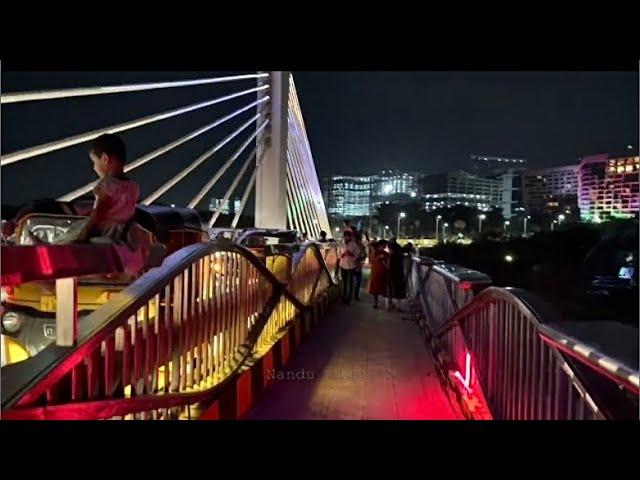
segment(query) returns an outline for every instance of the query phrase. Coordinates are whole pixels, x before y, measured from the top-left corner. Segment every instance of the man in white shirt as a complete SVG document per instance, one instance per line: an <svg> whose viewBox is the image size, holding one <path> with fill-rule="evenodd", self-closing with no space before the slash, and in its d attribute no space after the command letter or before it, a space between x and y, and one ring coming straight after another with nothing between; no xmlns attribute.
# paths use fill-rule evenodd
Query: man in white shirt
<svg viewBox="0 0 640 480"><path fill-rule="evenodd" d="M359 248L354 239L351 231L344 231L344 239L340 247L340 253L339 264L341 272L342 282L342 299L344 304L350 305L352 293L353 293L354 274L357 264L357 260L359 253Z"/></svg>

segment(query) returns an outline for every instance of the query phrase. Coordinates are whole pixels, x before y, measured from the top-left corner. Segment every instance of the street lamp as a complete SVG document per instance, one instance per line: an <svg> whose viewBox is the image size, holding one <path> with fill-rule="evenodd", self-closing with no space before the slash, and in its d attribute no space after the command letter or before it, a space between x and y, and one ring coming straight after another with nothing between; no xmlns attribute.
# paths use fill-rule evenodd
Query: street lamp
<svg viewBox="0 0 640 480"><path fill-rule="evenodd" d="M565 219L565 215L561 214L559 215L558 216L558 223L562 223Z"/></svg>
<svg viewBox="0 0 640 480"><path fill-rule="evenodd" d="M396 237L400 238L400 223L401 219L406 217L406 216L405 212L400 212L398 216L397 223Z"/></svg>
<svg viewBox="0 0 640 480"><path fill-rule="evenodd" d="M509 222L508 220L504 222L504 231L506 234L507 228L510 224L510 220Z"/></svg>
<svg viewBox="0 0 640 480"><path fill-rule="evenodd" d="M486 219L486 215L485 214L481 214L478 216L479 222L479 226L478 233L481 233L482 225L482 221Z"/></svg>
<svg viewBox="0 0 640 480"><path fill-rule="evenodd" d="M554 225L559 222L555 221L557 220L553 220L551 223L551 230L553 233L554 229Z"/></svg>
<svg viewBox="0 0 640 480"><path fill-rule="evenodd" d="M436 218L436 224L435 235L436 243L438 240L438 236L439 222L442 217L441 215L437 215Z"/></svg>
<svg viewBox="0 0 640 480"><path fill-rule="evenodd" d="M443 226L443 231L442 235L443 237L443 241L447 241L444 239L446 239L445 234L446 236L446 229L449 225L448 223L444 223Z"/></svg>
<svg viewBox="0 0 640 480"><path fill-rule="evenodd" d="M527 215L527 216L524 217L524 227L523 236L526 237L527 233L527 222L531 217Z"/></svg>

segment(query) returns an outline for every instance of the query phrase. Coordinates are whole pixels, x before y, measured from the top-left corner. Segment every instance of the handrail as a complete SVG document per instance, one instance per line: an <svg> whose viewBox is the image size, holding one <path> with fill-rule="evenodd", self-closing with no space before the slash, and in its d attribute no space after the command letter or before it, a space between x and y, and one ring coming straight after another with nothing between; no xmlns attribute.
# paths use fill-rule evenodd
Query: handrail
<svg viewBox="0 0 640 480"><path fill-rule="evenodd" d="M433 333L434 336L440 336L456 326L459 322L469 317L479 306L499 299L515 303L527 320L534 323L540 337L549 344L559 349L593 369L622 385L634 394L640 393L640 386L638 373L620 361L599 352L594 348L551 327L544 324L540 314L523 301L517 289L494 287L489 287L455 313L447 323Z"/></svg>
<svg viewBox="0 0 640 480"><path fill-rule="evenodd" d="M81 323L78 346L71 349L49 346L35 357L3 369L2 402L4 418L103 418L153 410L156 418L160 409L170 409L186 403L212 399L228 380L256 350L258 343L263 343L287 323L295 310L301 311L308 308L294 295L246 248L222 241L189 246L168 257L162 267L150 271ZM127 386L123 378L131 378L131 398L114 398L116 356L123 369L120 387ZM60 403L54 400L65 382L72 382L71 402ZM208 344L202 329L219 334L219 343ZM305 248L321 259L317 245L309 244ZM163 370L167 384L159 387L159 367ZM100 380L95 372L101 368L105 376L109 370L112 376ZM196 363L184 371L184 355ZM226 320L215 313L225 311L236 320ZM242 322L243 312L249 313L250 325ZM38 398L46 398L47 407L37 406ZM327 269L323 261L318 263L320 275ZM227 310L208 309L213 303ZM172 335L180 335L180 342L171 342ZM155 358L148 350L157 347ZM226 255L226 263L218 259Z"/></svg>
<svg viewBox="0 0 640 480"><path fill-rule="evenodd" d="M603 354L592 347L572 337L558 331L548 326L540 325L539 328L541 337L551 345L592 368L601 374L608 377L615 382L623 386L629 391L636 395L640 393L639 377L639 373L618 360Z"/></svg>
<svg viewBox="0 0 640 480"><path fill-rule="evenodd" d="M444 369L464 371L465 356L471 355L480 389L487 399L492 411L499 418L523 419L544 418L604 418L611 414L596 404L595 398L588 390L580 372L567 362L564 353L634 393L638 394L638 373L621 362L611 358L549 326L545 320L556 320L552 310L536 308L541 303L535 300L530 292L489 286L475 294L473 282L464 289L468 292L465 302L448 309L437 308L441 300L428 293L446 295L442 289L427 289L424 284L442 281L428 275L445 276L449 269L433 262L425 278L420 275L421 262L414 260L409 285L415 300L420 300L426 319L433 348L443 353L450 363ZM454 283L453 288L461 292L464 280ZM449 316L438 321L438 314ZM455 389L459 387L454 381L449 383Z"/></svg>

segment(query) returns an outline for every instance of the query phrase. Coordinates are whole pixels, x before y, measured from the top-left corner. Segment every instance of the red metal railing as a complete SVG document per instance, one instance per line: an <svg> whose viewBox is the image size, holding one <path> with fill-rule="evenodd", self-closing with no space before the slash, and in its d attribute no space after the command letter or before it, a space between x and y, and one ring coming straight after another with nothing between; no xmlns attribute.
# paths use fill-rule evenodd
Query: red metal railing
<svg viewBox="0 0 640 480"><path fill-rule="evenodd" d="M161 268L150 271L81 323L78 346L67 349L52 345L35 357L3 369L3 376L13 376L15 381L4 381L2 417L6 419L170 419L190 417L193 409L215 398L223 386L249 358L273 344L284 327L316 297L322 294L333 284L317 245L309 244L301 254L303 258L292 266L290 289L282 283L247 249L230 244L204 243L187 247L167 258Z"/></svg>

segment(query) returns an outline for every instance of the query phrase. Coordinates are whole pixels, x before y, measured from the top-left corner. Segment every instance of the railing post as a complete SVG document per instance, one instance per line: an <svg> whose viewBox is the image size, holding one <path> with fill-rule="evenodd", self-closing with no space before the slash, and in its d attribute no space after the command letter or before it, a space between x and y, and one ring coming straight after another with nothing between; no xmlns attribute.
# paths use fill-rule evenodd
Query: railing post
<svg viewBox="0 0 640 480"><path fill-rule="evenodd" d="M77 277L56 279L56 345L66 347L73 346L77 340L78 332L77 301Z"/></svg>
<svg viewBox="0 0 640 480"><path fill-rule="evenodd" d="M8 347L6 343L6 338L3 334L1 337L2 343L0 346L0 355L1 357L0 362L0 366L5 366L8 362L7 353L7 349Z"/></svg>
<svg viewBox="0 0 640 480"><path fill-rule="evenodd" d="M255 226L259 228L287 228L287 176L288 114L289 82L289 72L271 72L269 78L270 87L268 91L270 98L268 115L270 122L263 141L258 140L258 146L256 158L257 166L255 206Z"/></svg>

